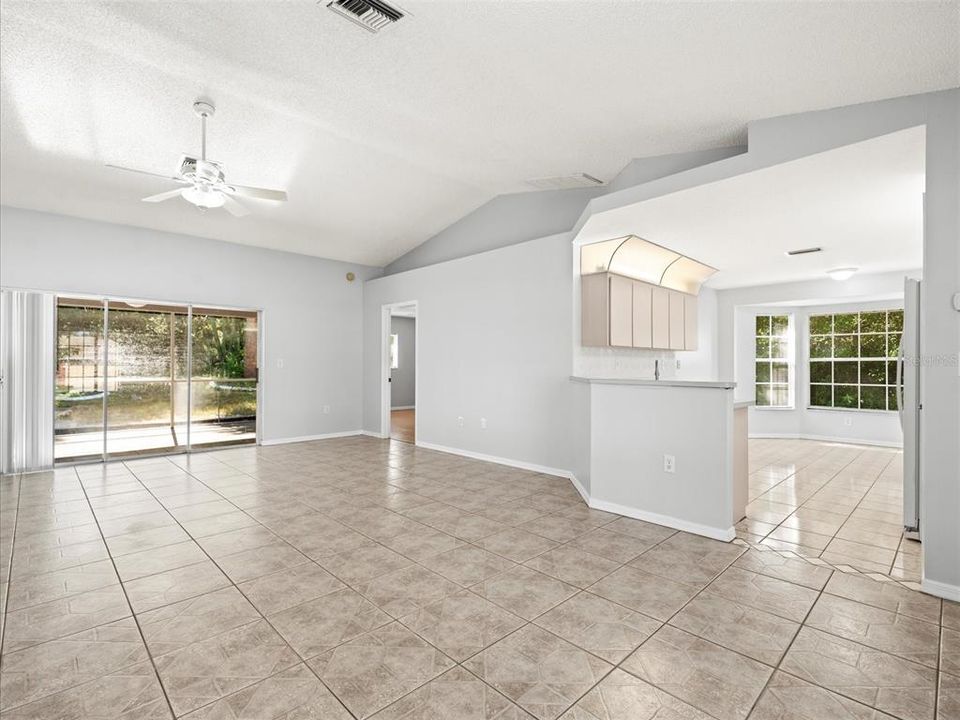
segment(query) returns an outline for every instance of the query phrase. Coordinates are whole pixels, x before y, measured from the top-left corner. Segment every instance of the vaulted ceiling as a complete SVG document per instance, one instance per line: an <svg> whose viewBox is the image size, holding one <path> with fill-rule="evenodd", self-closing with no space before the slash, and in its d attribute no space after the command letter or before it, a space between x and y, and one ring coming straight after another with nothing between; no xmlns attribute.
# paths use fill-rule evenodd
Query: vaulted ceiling
<svg viewBox="0 0 960 720"><path fill-rule="evenodd" d="M957 2L849 3L819 2L616 3L602 2L401 2L410 15L380 34L371 35L311 0L280 2L4 2L0 8L0 203L376 265L386 264L497 194L524 191L530 178L584 172L609 180L632 158L742 143L748 120L952 87L960 84L960 22ZM217 114L210 122L208 155L224 163L229 181L288 189L288 204L250 201L255 215L238 220L222 211L202 212L180 200L148 205L139 198L170 188L163 181L108 169L107 162L172 175L181 154L199 152L199 127L190 105L199 96L216 102Z"/></svg>

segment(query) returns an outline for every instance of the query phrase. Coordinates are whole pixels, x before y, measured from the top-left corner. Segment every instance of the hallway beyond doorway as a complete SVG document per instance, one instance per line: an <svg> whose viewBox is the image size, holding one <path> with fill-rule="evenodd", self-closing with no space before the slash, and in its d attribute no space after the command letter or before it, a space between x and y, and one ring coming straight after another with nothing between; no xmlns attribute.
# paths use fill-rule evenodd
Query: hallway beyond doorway
<svg viewBox="0 0 960 720"><path fill-rule="evenodd" d="M415 409L391 410L391 420L390 437L396 440L409 443L415 443Z"/></svg>

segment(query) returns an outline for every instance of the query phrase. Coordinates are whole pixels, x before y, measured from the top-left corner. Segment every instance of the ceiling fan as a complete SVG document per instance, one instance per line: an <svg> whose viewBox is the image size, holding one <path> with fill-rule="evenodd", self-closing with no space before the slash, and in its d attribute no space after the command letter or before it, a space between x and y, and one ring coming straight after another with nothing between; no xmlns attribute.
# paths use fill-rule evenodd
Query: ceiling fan
<svg viewBox="0 0 960 720"><path fill-rule="evenodd" d="M215 108L211 102L199 100L193 104L194 112L201 118L201 154L199 158L183 155L181 159L178 174L171 176L108 164L108 167L170 180L184 186L143 198L144 202L160 202L180 196L202 210L222 207L236 217L248 215L250 210L237 200L234 196L276 201L287 201L286 191L245 186L226 183L222 164L206 159L206 130L207 118L214 116Z"/></svg>

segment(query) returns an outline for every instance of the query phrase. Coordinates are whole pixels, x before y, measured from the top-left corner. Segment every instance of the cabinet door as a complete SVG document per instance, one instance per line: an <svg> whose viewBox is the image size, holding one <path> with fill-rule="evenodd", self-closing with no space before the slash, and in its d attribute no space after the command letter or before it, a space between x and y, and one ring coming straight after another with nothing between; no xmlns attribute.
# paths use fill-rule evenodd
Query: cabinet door
<svg viewBox="0 0 960 720"><path fill-rule="evenodd" d="M685 341L684 345L686 350L696 350L698 347L698 297L691 295L686 295L684 298L684 337Z"/></svg>
<svg viewBox="0 0 960 720"><path fill-rule="evenodd" d="M633 283L631 279L615 275L609 275L609 331L610 345L618 347L632 347L633 299Z"/></svg>
<svg viewBox="0 0 960 720"><path fill-rule="evenodd" d="M642 282L634 281L633 290L633 348L653 348L652 335L652 286Z"/></svg>
<svg viewBox="0 0 960 720"><path fill-rule="evenodd" d="M581 277L581 346L609 346L608 293L608 283L606 274L594 274Z"/></svg>
<svg viewBox="0 0 960 720"><path fill-rule="evenodd" d="M656 349L669 349L669 330L670 326L669 311L669 290L658 287L651 287L652 300L651 304L652 326L652 347Z"/></svg>
<svg viewBox="0 0 960 720"><path fill-rule="evenodd" d="M676 291L669 291L669 348L672 350L685 350L684 295Z"/></svg>

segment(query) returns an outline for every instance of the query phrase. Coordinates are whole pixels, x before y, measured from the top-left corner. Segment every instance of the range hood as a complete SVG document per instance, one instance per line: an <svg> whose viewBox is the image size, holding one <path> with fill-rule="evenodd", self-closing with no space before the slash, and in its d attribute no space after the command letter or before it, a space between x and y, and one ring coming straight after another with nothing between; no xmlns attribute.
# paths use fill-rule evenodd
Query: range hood
<svg viewBox="0 0 960 720"><path fill-rule="evenodd" d="M656 285L690 294L697 295L704 281L718 270L676 252L634 235L622 237L581 246L581 275L608 272L632 278Z"/></svg>

